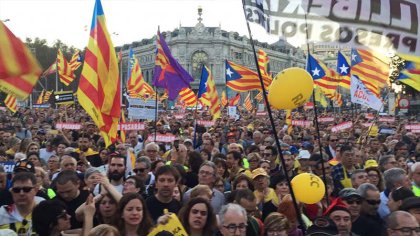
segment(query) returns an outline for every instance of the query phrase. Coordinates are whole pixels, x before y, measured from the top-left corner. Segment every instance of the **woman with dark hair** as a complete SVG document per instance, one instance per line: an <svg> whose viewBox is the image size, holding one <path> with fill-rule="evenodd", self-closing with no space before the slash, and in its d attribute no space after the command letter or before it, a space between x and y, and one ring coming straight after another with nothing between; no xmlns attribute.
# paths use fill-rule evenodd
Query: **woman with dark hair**
<svg viewBox="0 0 420 236"><path fill-rule="evenodd" d="M102 194L99 200L96 202L95 207L97 209L95 213L95 225L98 224L111 224L116 221L116 216L118 205L117 201L109 194L108 193L106 194Z"/></svg>
<svg viewBox="0 0 420 236"><path fill-rule="evenodd" d="M61 201L55 200L47 200L39 203L34 209L32 213L32 223L33 231L37 233L40 236L59 236L61 231L67 230L71 228L70 220L71 216L66 212L66 206Z"/></svg>
<svg viewBox="0 0 420 236"><path fill-rule="evenodd" d="M198 174L201 164L204 162L199 152L194 151L188 153L188 162L189 170L186 174L186 181L185 185L189 188L192 188L198 184Z"/></svg>
<svg viewBox="0 0 420 236"><path fill-rule="evenodd" d="M193 198L180 210L179 215L180 220L186 231L190 236L214 236L217 231L217 224L216 217L210 204L207 200L199 197Z"/></svg>
<svg viewBox="0 0 420 236"><path fill-rule="evenodd" d="M123 190L122 192L123 194L130 193L138 193L141 195L143 195L145 191L145 186L143 182L138 176L134 175L128 177L127 178L124 182L123 186Z"/></svg>
<svg viewBox="0 0 420 236"><path fill-rule="evenodd" d="M36 142L31 142L27 147L26 151L27 157L29 153L32 152L37 152L39 155L39 151L40 147L38 143Z"/></svg>
<svg viewBox="0 0 420 236"><path fill-rule="evenodd" d="M384 189L384 184L382 174L377 166L372 166L370 167L365 167L365 169L368 175L369 182L374 185L378 188L378 190L382 192Z"/></svg>
<svg viewBox="0 0 420 236"><path fill-rule="evenodd" d="M148 235L151 230L153 226L152 220L150 214L143 198L139 194L135 193L126 193L121 199L118 206L118 217L117 228L120 229L121 235L126 236L136 235L140 236L144 236Z"/></svg>
<svg viewBox="0 0 420 236"><path fill-rule="evenodd" d="M211 152L206 149L202 149L200 152L200 155L203 161L210 161L211 159Z"/></svg>
<svg viewBox="0 0 420 236"><path fill-rule="evenodd" d="M231 186L228 177L229 179L229 173L227 164L225 159L220 158L216 158L214 159L214 163L216 166L216 175L222 178L224 183L224 187L225 191L229 191L231 190Z"/></svg>
<svg viewBox="0 0 420 236"><path fill-rule="evenodd" d="M42 167L42 165L40 157L38 152L29 152L27 155L27 159L33 163L34 165L34 166L38 167Z"/></svg>

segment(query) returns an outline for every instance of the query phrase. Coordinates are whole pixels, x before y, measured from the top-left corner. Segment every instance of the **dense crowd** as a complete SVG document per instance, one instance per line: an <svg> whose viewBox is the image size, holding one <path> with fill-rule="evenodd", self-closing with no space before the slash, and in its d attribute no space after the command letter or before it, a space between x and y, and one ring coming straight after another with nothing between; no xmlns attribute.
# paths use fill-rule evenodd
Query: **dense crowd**
<svg viewBox="0 0 420 236"><path fill-rule="evenodd" d="M268 117L240 110L236 118L223 111L222 117L209 127L197 125L196 120L212 120L207 111L185 111L182 119L176 118L173 111L162 111L157 122L145 122L145 130L125 132L126 142L120 140L106 149L98 130L83 110L70 107L54 109L21 109L13 115L6 112L0 114L0 235L147 235L155 229L170 224L175 214L188 235L287 235L291 236L308 235L420 235L420 150L419 135L406 129L406 124L416 124L416 117L401 117L392 122L371 121L361 113L346 111L340 113L324 112L318 116L334 117L334 122L319 123L319 135L314 125L287 127L284 111L277 111L273 114L280 145L279 151ZM306 204L297 200L296 211L287 180L306 172L318 175L326 186L325 197L315 204ZM153 134L175 134L175 141L168 143L149 140ZM313 120L313 110L293 112L292 117L297 120ZM57 130L54 125L61 122L81 124L80 130ZM331 127L345 121L353 121L353 128L333 132ZM175 232L161 231L158 235L173 235ZM375 123L371 127L365 123Z"/></svg>

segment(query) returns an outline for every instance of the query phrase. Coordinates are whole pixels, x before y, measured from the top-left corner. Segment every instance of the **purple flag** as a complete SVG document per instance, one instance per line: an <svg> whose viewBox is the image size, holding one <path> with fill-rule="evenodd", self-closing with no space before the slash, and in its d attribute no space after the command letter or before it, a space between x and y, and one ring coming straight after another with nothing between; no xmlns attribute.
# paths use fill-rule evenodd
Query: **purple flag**
<svg viewBox="0 0 420 236"><path fill-rule="evenodd" d="M158 30L157 52L154 71L154 80L153 84L157 87L162 87L166 89L168 94L168 99L172 101L175 100L179 93L183 88L190 87L189 84L194 80L188 73L176 60L172 55L163 37Z"/></svg>

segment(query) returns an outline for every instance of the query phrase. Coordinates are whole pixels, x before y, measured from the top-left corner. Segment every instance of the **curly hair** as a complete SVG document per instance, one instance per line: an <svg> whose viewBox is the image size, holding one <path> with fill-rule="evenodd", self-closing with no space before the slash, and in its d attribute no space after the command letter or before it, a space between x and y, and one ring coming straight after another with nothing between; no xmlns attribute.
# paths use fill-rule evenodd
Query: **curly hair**
<svg viewBox="0 0 420 236"><path fill-rule="evenodd" d="M191 200L179 211L179 217L181 222L188 234L191 234L189 222L189 216L191 213L191 209L197 204L205 204L207 209L207 219L205 224L202 230L202 235L205 236L213 236L216 234L217 230L217 222L216 217L213 211L213 209L209 202L205 199L204 198L196 197L196 198L189 199Z"/></svg>

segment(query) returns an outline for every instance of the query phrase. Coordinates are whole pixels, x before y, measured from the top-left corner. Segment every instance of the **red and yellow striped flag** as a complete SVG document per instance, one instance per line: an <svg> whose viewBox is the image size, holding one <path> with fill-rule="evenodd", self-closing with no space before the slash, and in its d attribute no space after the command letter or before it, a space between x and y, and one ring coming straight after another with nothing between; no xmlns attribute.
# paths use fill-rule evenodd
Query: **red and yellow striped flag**
<svg viewBox="0 0 420 236"><path fill-rule="evenodd" d="M84 66L80 78L79 87L77 93L78 100L81 105L91 117L99 129L107 147L117 140L118 125L121 113L121 93L119 71L116 53L106 26L106 20L100 0L96 0L90 32L90 37L88 46L86 50Z"/></svg>
<svg viewBox="0 0 420 236"><path fill-rule="evenodd" d="M210 70L205 66L203 64L202 70L199 89L197 98L198 97L199 99L204 98L205 98L205 100L209 101L210 114L212 115L213 120L220 118L221 114L220 109L220 103L215 83Z"/></svg>
<svg viewBox="0 0 420 236"><path fill-rule="evenodd" d="M286 110L286 119L285 119L287 126L288 124L287 133L290 134L291 134L293 130L292 121L292 115L291 110Z"/></svg>
<svg viewBox="0 0 420 236"><path fill-rule="evenodd" d="M126 131L121 129L120 127L120 138L123 143L127 142L126 141ZM126 121L124 111L124 109L122 109L121 112L121 123L125 123Z"/></svg>
<svg viewBox="0 0 420 236"><path fill-rule="evenodd" d="M155 92L151 86L145 81L143 77L141 68L137 58L133 58L134 62L131 72L131 76L127 82L127 87L130 97L137 97L146 98L146 94L150 95L155 94Z"/></svg>
<svg viewBox="0 0 420 236"><path fill-rule="evenodd" d="M271 77L268 73L268 67L269 59L267 55L263 50L259 49L258 52L258 64L260 71L263 76L266 76Z"/></svg>
<svg viewBox="0 0 420 236"><path fill-rule="evenodd" d="M228 103L228 101L225 91L222 91L221 100L221 104L224 108Z"/></svg>
<svg viewBox="0 0 420 236"><path fill-rule="evenodd" d="M31 93L35 84L36 84L42 71L36 59L31 52L22 41L15 36L5 25L1 20L0 22L0 90L1 90L15 97L23 100L27 98Z"/></svg>
<svg viewBox="0 0 420 236"><path fill-rule="evenodd" d="M45 76L44 77L54 73L56 73L57 68L57 64L55 60L48 69L43 72L41 76Z"/></svg>
<svg viewBox="0 0 420 236"><path fill-rule="evenodd" d="M74 72L71 67L70 65L65 58L61 50L59 49L58 48L57 57L57 66L58 70L59 78L62 83L67 86L73 81L75 77Z"/></svg>
<svg viewBox="0 0 420 236"><path fill-rule="evenodd" d="M76 50L71 59L69 63L70 66L73 72L77 70L81 65L82 63L81 59L81 55L80 51L76 49Z"/></svg>
<svg viewBox="0 0 420 236"><path fill-rule="evenodd" d="M191 107L196 105L197 103L197 98L193 91L189 88L184 88L180 91L179 98L182 102L183 101L185 105Z"/></svg>
<svg viewBox="0 0 420 236"><path fill-rule="evenodd" d="M253 108L252 102L251 99L250 94L249 92L244 101L244 107L247 111L251 111Z"/></svg>
<svg viewBox="0 0 420 236"><path fill-rule="evenodd" d="M50 98L53 93L53 90L49 91L46 91L43 99L43 103L48 103Z"/></svg>
<svg viewBox="0 0 420 236"><path fill-rule="evenodd" d="M16 98L12 95L8 94L5 99L4 101L5 105L8 109L14 113L17 111L17 103Z"/></svg>
<svg viewBox="0 0 420 236"><path fill-rule="evenodd" d="M36 101L36 104L42 104L44 100L43 97L44 99L45 90L42 90L38 97Z"/></svg>
<svg viewBox="0 0 420 236"><path fill-rule="evenodd" d="M235 106L239 103L240 99L240 93L238 93L233 97L231 98L229 102L229 106Z"/></svg>
<svg viewBox="0 0 420 236"><path fill-rule="evenodd" d="M261 103L261 102L263 99L263 94L261 90L254 98L259 102L257 103Z"/></svg>

